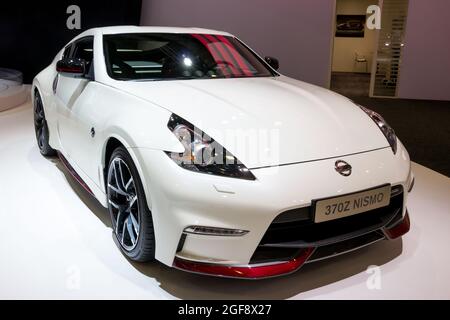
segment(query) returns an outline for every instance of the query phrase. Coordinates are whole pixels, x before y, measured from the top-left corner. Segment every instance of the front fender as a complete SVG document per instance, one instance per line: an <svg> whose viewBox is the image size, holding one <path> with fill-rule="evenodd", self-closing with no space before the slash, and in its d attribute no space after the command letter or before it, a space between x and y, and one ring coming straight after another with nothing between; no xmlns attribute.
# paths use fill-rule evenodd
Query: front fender
<svg viewBox="0 0 450 320"><path fill-rule="evenodd" d="M101 142L98 146L98 152L96 156L96 160L99 166L99 172L104 173L108 160L106 158L108 142L112 139L116 139L126 148L133 159L143 183L149 205L151 207L151 201L147 186L149 182L144 176L142 172L142 166L136 153L137 148L175 152L183 152L183 148L181 144L168 128L167 123L170 117L171 112L120 90L95 82L90 90L93 94L89 100L92 101L91 108L94 110L90 116L91 120L95 125L98 137ZM106 192L105 187L104 174L99 174L98 179L98 185Z"/></svg>
<svg viewBox="0 0 450 320"><path fill-rule="evenodd" d="M114 139L120 142L127 150L130 155L137 170L140 178L143 185L144 191L150 211L152 207L152 201L151 194L149 188L150 178L145 175L144 174L143 166L141 162L143 158L138 154L139 150L138 148L131 147L129 141L133 140L125 133L121 135L117 134L112 134L106 139L102 149L101 160L99 171L103 173L100 178L100 186L102 186L102 190L106 193L106 170L109 160L110 159L106 159L107 147L108 143L110 139ZM105 203L101 203L106 207L107 207L106 199Z"/></svg>
<svg viewBox="0 0 450 320"><path fill-rule="evenodd" d="M154 104L120 90L95 82L91 88L92 96L90 99L92 102L92 116L93 121L98 122L96 128L102 133L105 142L111 137L119 137L126 142L129 148L144 148L176 152L183 152L183 148L181 144L168 128L167 125L171 112Z"/></svg>

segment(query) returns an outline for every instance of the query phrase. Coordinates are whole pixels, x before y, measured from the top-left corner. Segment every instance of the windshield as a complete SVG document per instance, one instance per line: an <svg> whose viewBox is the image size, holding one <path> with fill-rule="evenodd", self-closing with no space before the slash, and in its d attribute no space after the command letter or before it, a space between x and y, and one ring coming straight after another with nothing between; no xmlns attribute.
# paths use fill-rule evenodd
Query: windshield
<svg viewBox="0 0 450 320"><path fill-rule="evenodd" d="M208 34L186 34L135 33L129 34L104 35L104 50L107 69L109 76L118 80L159 80L182 79L229 78L246 77L268 77L278 75L268 68L263 61L238 40L234 37Z"/></svg>

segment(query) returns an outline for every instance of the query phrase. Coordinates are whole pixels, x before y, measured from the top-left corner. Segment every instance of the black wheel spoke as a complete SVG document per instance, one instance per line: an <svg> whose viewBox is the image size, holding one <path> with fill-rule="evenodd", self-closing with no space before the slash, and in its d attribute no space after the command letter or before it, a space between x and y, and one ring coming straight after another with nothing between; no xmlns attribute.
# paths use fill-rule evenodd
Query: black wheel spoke
<svg viewBox="0 0 450 320"><path fill-rule="evenodd" d="M42 135L43 130L41 128L41 132L39 136L39 146L42 148L44 146L45 142L45 138L43 134Z"/></svg>
<svg viewBox="0 0 450 320"><path fill-rule="evenodd" d="M108 172L108 177L107 181L108 189L108 198L109 208L113 222L113 229L116 236L122 247L128 251L134 249L139 239L140 224L138 198L134 191L135 191L134 181L130 170L125 161L120 158L115 158L111 163Z"/></svg>

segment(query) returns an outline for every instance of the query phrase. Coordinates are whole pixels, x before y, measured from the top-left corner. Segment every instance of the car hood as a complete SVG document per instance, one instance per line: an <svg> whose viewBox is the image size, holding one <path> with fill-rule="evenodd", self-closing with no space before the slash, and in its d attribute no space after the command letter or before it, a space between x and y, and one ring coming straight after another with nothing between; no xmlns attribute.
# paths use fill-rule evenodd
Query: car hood
<svg viewBox="0 0 450 320"><path fill-rule="evenodd" d="M389 146L388 142L372 120L350 100L331 91L283 76L278 77L222 79L154 81L136 82L118 82L118 88L160 106L180 116L202 130L223 146L249 168L255 168L323 159L370 151Z"/></svg>

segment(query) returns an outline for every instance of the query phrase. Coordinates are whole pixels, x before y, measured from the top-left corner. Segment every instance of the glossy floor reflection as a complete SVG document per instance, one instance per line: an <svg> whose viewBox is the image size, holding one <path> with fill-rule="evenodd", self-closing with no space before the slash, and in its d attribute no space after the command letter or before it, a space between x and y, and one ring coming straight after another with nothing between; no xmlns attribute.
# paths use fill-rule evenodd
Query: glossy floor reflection
<svg viewBox="0 0 450 320"><path fill-rule="evenodd" d="M307 265L297 273L284 277L258 281L220 279L189 274L166 267L159 263L139 264L128 261L114 244L107 212L68 175L59 161L45 159L39 153L35 143L31 108L29 103L15 109L0 113L0 219L0 298L22 298L41 299L51 298L74 299L82 298L159 299L175 298L190 299L335 299L345 299L450 298L450 252L447 247L450 242L450 179L415 163L416 184L408 204L412 224L411 231L401 240L390 242L384 241L355 252L324 261ZM375 274L380 276L378 283L366 270L369 266L379 266Z"/></svg>

